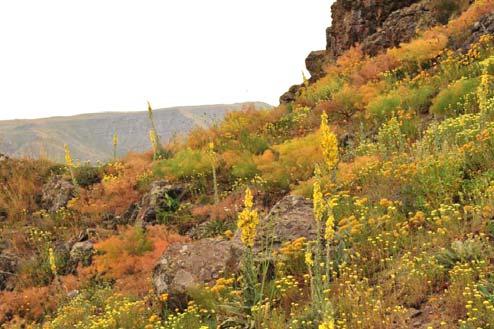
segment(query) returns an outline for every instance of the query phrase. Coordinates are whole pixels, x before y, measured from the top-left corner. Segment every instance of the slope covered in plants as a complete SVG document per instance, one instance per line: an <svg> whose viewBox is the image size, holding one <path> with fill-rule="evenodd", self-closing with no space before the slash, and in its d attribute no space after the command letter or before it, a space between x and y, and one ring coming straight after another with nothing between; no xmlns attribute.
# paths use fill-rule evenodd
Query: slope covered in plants
<svg viewBox="0 0 494 329"><path fill-rule="evenodd" d="M97 167L72 164L69 148L65 166L42 161L4 159L0 161L2 234L0 253L0 320L6 327L61 328L486 328L494 327L494 246L494 73L493 0L479 0L472 2L455 1L424 2L437 18L437 23L418 31L413 39L370 55L358 45L342 50L338 57L325 59L324 74L301 85L291 101L271 110L248 109L230 114L213 128L193 130L187 138L160 146L154 133L152 153L134 154ZM65 204L57 209L47 190L64 191ZM208 248L234 256L220 260L208 254ZM81 258L74 248L82 253L86 241L91 241L93 250ZM212 265L196 257L211 257Z"/></svg>

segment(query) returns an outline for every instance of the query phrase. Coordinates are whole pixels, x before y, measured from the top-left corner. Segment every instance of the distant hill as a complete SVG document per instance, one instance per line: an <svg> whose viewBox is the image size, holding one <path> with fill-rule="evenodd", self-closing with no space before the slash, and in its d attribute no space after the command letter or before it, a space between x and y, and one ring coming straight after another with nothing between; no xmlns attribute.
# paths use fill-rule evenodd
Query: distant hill
<svg viewBox="0 0 494 329"><path fill-rule="evenodd" d="M109 112L79 115L67 117L57 117L41 119L0 121L0 153L20 157L26 156L35 158L41 155L59 161L63 159L64 152L63 148L64 144L69 144L74 158L84 161L108 160L112 153L112 138L114 131L118 132L119 140L118 155L124 155L131 151L144 151L150 148L148 136L150 125L146 111L140 112ZM272 107L266 103L257 102L253 103L244 103L175 107L154 110L154 115L158 132L163 142L178 134L185 134L196 126L208 126L222 119L228 112L240 110L244 107L251 104L258 108L267 108Z"/></svg>

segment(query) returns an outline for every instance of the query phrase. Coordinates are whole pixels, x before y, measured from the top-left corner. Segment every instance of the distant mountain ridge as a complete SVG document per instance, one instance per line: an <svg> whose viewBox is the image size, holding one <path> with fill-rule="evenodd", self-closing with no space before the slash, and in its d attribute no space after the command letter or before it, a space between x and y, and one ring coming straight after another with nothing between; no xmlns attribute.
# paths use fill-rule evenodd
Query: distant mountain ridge
<svg viewBox="0 0 494 329"><path fill-rule="evenodd" d="M0 121L0 152L15 157L35 157L43 156L58 161L62 160L64 155L63 144L69 144L74 158L84 161L108 160L112 155L112 136L116 130L119 138L118 153L121 157L131 151L142 152L150 148L150 144L148 136L150 125L146 111L138 112L107 112L38 119ZM238 111L247 106L252 105L257 108L271 108L269 104L258 102L174 107L154 110L154 115L158 132L163 142L167 141L175 135L188 133L191 129L197 126L209 126L219 121L229 112Z"/></svg>

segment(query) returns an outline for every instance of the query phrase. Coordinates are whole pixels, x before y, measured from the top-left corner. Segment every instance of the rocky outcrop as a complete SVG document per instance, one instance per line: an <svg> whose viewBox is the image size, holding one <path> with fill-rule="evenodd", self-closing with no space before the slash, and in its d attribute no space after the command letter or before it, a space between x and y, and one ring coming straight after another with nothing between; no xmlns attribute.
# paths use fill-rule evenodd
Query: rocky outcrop
<svg viewBox="0 0 494 329"><path fill-rule="evenodd" d="M283 94L280 98L280 104L285 104L290 103L296 100L303 85L294 85L290 87L288 91Z"/></svg>
<svg viewBox="0 0 494 329"><path fill-rule="evenodd" d="M357 44L361 44L364 54L374 55L388 48L393 47L410 40L415 36L418 30L426 29L439 23L429 7L432 0L337 0L333 5L331 10L332 16L332 23L326 32L327 44L325 50L311 52L306 60L306 66L311 75L308 83L313 83L325 75L324 67L327 63L335 60L346 51ZM280 97L280 103L288 103L294 101L303 85L294 85L290 90Z"/></svg>
<svg viewBox="0 0 494 329"><path fill-rule="evenodd" d="M314 51L309 54L305 61L306 67L309 72L311 76L308 82L314 82L324 76L324 67L328 61L327 51L321 50L319 51Z"/></svg>
<svg viewBox="0 0 494 329"><path fill-rule="evenodd" d="M92 242L87 240L80 242L76 242L72 247L70 251L70 255L69 262L75 269L79 264L85 267L91 265L94 252L94 246Z"/></svg>
<svg viewBox="0 0 494 329"><path fill-rule="evenodd" d="M326 31L327 46L326 50L334 59L357 43L361 43L368 37L375 33L381 28L388 17L394 12L398 10L410 6L420 0L337 0L332 6L331 10L332 16L332 25Z"/></svg>
<svg viewBox="0 0 494 329"><path fill-rule="evenodd" d="M169 294L169 302L174 307L183 307L186 303L188 290L197 286L214 284L216 280L229 274L238 272L242 250L242 246L233 241L210 239L204 239L193 242L176 244L169 247L165 252L154 269L153 278L153 284L156 292L161 295L165 293Z"/></svg>
<svg viewBox="0 0 494 329"><path fill-rule="evenodd" d="M473 44L479 41L480 37L484 35L494 35L494 13L492 13L482 17L479 21L474 24L468 34L469 36L462 44L455 47L455 45L450 45L455 48L459 48L461 51L465 52L469 50ZM452 39L449 43L455 43Z"/></svg>
<svg viewBox="0 0 494 329"><path fill-rule="evenodd" d="M410 41L416 35L417 31L425 30L440 23L436 19L434 14L430 7L429 1L424 1L414 4L408 7L397 10L391 13L384 22L379 30L373 34L362 40L361 46L364 53L373 56L386 49L398 46L402 43Z"/></svg>
<svg viewBox="0 0 494 329"><path fill-rule="evenodd" d="M15 274L17 267L17 258L13 255L7 252L0 252L0 291L5 290L10 290L11 288L9 283L9 279Z"/></svg>
<svg viewBox="0 0 494 329"><path fill-rule="evenodd" d="M161 180L159 181L153 182L150 191L145 195L144 195L139 204L133 206L128 215L130 222L134 222L139 225L144 226L158 223L160 212L172 212L178 209L178 201L184 197L187 192L186 188L182 186L176 186L168 184L166 181Z"/></svg>
<svg viewBox="0 0 494 329"><path fill-rule="evenodd" d="M270 249L278 249L282 244L298 239L296 238L304 237L312 241L316 236L316 225L313 213L313 208L312 201L302 197L289 195L280 200L271 210L265 218L261 220L257 230L255 245L256 252L263 252L268 242ZM235 240L240 241L240 232L236 232Z"/></svg>
<svg viewBox="0 0 494 329"><path fill-rule="evenodd" d="M52 176L42 189L41 204L43 208L51 212L55 212L60 209L67 206L68 202L74 197L75 188L73 184L65 179L61 176Z"/></svg>

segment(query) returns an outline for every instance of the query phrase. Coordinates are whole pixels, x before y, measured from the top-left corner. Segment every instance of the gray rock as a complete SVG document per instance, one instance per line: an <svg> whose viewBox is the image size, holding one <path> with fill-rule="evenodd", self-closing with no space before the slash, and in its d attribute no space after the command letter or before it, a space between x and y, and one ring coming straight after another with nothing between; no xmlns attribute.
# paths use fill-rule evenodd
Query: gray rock
<svg viewBox="0 0 494 329"><path fill-rule="evenodd" d="M386 49L399 46L400 43L407 42L414 38L418 31L427 29L438 24L434 14L430 8L430 1L423 1L398 10L391 13L384 22L382 26L379 30L362 41L362 49L364 53L373 56Z"/></svg>
<svg viewBox="0 0 494 329"><path fill-rule="evenodd" d="M17 258L13 255L9 253L4 251L5 252L0 252L0 291L5 290L9 290L12 288L9 283L9 279L14 275L17 269Z"/></svg>
<svg viewBox="0 0 494 329"><path fill-rule="evenodd" d="M182 186L169 185L166 181L160 180L152 183L150 191L145 195L143 197L137 206L133 206L134 208L130 216L130 222L134 222L138 225L145 226L151 224L156 224L158 221L159 213L168 211L173 212L178 207L178 203L174 203L174 199L178 201L184 197L187 192L186 188Z"/></svg>
<svg viewBox="0 0 494 329"><path fill-rule="evenodd" d="M454 48L458 48L462 52L466 52L470 49L472 45L479 41L480 37L484 35L494 35L494 13L490 13L482 17L479 21L475 23L467 34L468 38L463 42L459 45L455 46L455 40L450 40L450 45Z"/></svg>
<svg viewBox="0 0 494 329"><path fill-rule="evenodd" d="M74 197L75 189L74 185L70 182L66 180L61 176L52 176L42 189L41 204L43 208L51 212L55 212L60 209L67 206L68 202Z"/></svg>
<svg viewBox="0 0 494 329"><path fill-rule="evenodd" d="M327 29L327 51L331 57L336 58L342 54L357 43L361 43L368 37L372 35L382 28L384 23L392 13L398 10L409 6L421 0L382 0L378 1L362 0L337 0L332 6L331 10L332 16L332 23L331 27Z"/></svg>
<svg viewBox="0 0 494 329"><path fill-rule="evenodd" d="M199 286L215 284L216 279L232 273L238 272L242 253L242 246L233 241L214 239L205 239L187 243L181 243L170 246L165 252L154 269L153 278L153 283L156 293L161 294L166 293L170 296L169 303L174 307L185 307L187 300L187 293L189 289Z"/></svg>
<svg viewBox="0 0 494 329"><path fill-rule="evenodd" d="M254 247L257 252L263 252L267 245L271 248L276 249L285 243L304 237L309 240L316 239L316 223L314 218L312 201L303 197L288 195L278 202L271 210L265 218L261 220L257 230L255 245ZM237 231L233 240L240 241L240 231Z"/></svg>
<svg viewBox="0 0 494 329"><path fill-rule="evenodd" d="M92 261L92 257L94 253L94 247L92 242L88 241L84 241L80 242L76 242L72 247L70 251L70 264L76 267L79 263L83 266L87 266L91 265Z"/></svg>

